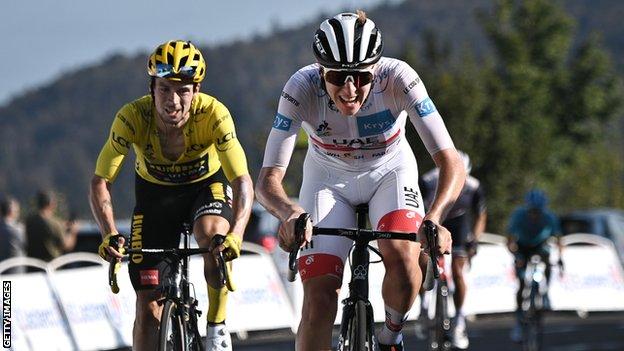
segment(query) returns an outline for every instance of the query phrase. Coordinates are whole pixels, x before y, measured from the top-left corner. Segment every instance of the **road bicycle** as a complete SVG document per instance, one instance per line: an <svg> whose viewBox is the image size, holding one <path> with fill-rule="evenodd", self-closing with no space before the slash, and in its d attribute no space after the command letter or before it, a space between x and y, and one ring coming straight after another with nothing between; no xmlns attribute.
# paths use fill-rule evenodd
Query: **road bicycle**
<svg viewBox="0 0 624 351"><path fill-rule="evenodd" d="M406 240L417 242L417 233L405 233L378 231L366 229L368 204L356 205L357 228L353 229L343 228L327 228L313 227L313 235L326 235L346 237L354 241L350 256L351 278L349 285L349 296L342 301L343 309L337 351L374 351L378 349L374 328L373 308L368 298L369 289L368 278L370 259L370 249L374 252L383 260L381 253L375 248L369 245L371 241L379 239ZM290 281L294 281L297 271L297 258L304 235L306 224L311 216L305 212L296 220L296 247L290 252L289 259ZM435 225L429 221L425 221L426 235L430 243L437 243L437 234Z"/></svg>
<svg viewBox="0 0 624 351"><path fill-rule="evenodd" d="M222 244L225 239L223 235L214 235L211 248L190 248L190 226L185 225L182 235L183 247L179 248L125 249L124 260L133 254L138 254L163 258L167 261L170 267L168 275L164 277L162 287L158 289L162 294L162 298L158 300L158 304L163 306L160 321L158 340L158 351L203 351L204 349L199 331L197 322L202 313L199 309L193 285L189 279L189 256L211 252L213 248ZM113 258L110 263L109 274L109 284L114 294L119 291L116 275L121 263ZM221 252L217 257L218 265L219 282L224 286L229 277L223 256ZM112 241L111 246L120 246Z"/></svg>
<svg viewBox="0 0 624 351"><path fill-rule="evenodd" d="M543 325L543 313L546 307L546 296L548 288L546 274L547 264L539 254L532 255L526 266L523 277L524 286L521 295L521 311L522 315L521 319L522 331L522 347L524 351L536 351L541 350Z"/></svg>

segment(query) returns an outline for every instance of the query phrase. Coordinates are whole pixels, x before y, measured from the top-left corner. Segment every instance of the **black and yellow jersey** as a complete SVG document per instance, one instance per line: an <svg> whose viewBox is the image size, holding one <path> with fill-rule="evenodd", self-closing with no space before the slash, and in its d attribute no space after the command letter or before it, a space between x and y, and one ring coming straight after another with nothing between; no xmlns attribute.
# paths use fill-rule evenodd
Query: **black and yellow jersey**
<svg viewBox="0 0 624 351"><path fill-rule="evenodd" d="M155 117L157 118L155 106L151 95L147 95L125 105L119 110L114 119L108 139L101 151L97 160L95 174L112 183L115 179L132 144L137 156L135 170L139 176L150 182L166 185L189 184L208 178L222 167L226 177L230 181L242 175L248 174L247 161L243 150L236 136L233 120L227 108L215 98L200 92L193 98L189 119L183 128L185 150L176 161L168 160L162 153Z"/></svg>

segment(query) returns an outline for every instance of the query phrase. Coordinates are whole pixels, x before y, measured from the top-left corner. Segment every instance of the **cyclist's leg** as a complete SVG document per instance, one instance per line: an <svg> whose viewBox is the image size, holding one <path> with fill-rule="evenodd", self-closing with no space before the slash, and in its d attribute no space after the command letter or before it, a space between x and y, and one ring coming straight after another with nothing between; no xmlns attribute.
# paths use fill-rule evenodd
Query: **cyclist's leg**
<svg viewBox="0 0 624 351"><path fill-rule="evenodd" d="M520 342L522 338L522 311L521 307L522 301L522 292L524 288L524 272L526 268L528 256L527 256L526 252L524 252L519 248L515 255L514 254L515 260L514 261L516 277L519 283L518 288L516 292L516 305L515 316L516 322L510 334L512 341L516 342Z"/></svg>
<svg viewBox="0 0 624 351"><path fill-rule="evenodd" d="M157 299L161 296L153 289L149 290L140 290L136 291L136 311L133 332L133 350L139 351L146 350L156 350L157 348L159 323L162 312L162 307L157 303Z"/></svg>
<svg viewBox="0 0 624 351"><path fill-rule="evenodd" d="M146 181L137 176L135 189L137 202L134 211L131 228L130 247L135 248L150 248L177 247L182 223L186 215L184 208L190 204L189 198L177 191L175 187L160 186ZM133 350L155 350L158 337L158 327L162 308L155 302L160 296L159 289L162 285L163 281L170 271L169 265L161 258L157 258L140 255L131 255L129 265L129 273L132 284L137 293L135 321L133 331Z"/></svg>
<svg viewBox="0 0 624 351"><path fill-rule="evenodd" d="M193 232L198 245L203 248L210 247L215 234L225 235L229 232L232 215L231 203L232 195L232 190L225 180L222 174L219 172L210 178L198 192L190 213L193 224ZM203 254L204 268L204 276L207 283L209 301L207 315L207 348L211 349L217 345L221 349L231 350L231 337L225 326L227 310L226 309L229 290L218 281L218 267L216 259L212 253Z"/></svg>
<svg viewBox="0 0 624 351"><path fill-rule="evenodd" d="M458 327L462 330L465 326L465 320L462 309L466 294L467 288L464 273L464 268L468 258L468 254L466 250L466 243L468 238L468 234L470 230L467 215L466 214L446 220L443 225L451 232L453 245L452 246L452 258L451 263L452 277L454 285L453 300L455 308L455 316L453 322L453 327Z"/></svg>
<svg viewBox="0 0 624 351"><path fill-rule="evenodd" d="M314 350L329 350L331 346L331 333L336 314L338 295L342 280L342 274L345 260L353 243L350 239L322 235L313 237L312 241L302 250L298 261L299 271L303 284L304 297L300 324L297 334L296 347L298 351ZM342 175L337 172L330 173L325 167L307 157L304 167L304 177L299 200L302 207L311 214L311 219L315 226L326 227L355 227L355 214L354 209L344 195L355 181L342 179Z"/></svg>
<svg viewBox="0 0 624 351"><path fill-rule="evenodd" d="M423 204L417 181L417 169L413 158L399 157L376 171L382 178L371 181L371 186L375 189L369 203L370 219L374 227L380 230L404 232L417 232L424 216ZM382 285L382 293L386 307L386 322L379 336L379 344L400 344L402 337L401 330L410 309L418 294L422 281L422 273L419 265L420 249L420 244L408 241L398 240L379 240L378 245L384 259L384 264L386 271ZM373 178L376 173L370 173Z"/></svg>

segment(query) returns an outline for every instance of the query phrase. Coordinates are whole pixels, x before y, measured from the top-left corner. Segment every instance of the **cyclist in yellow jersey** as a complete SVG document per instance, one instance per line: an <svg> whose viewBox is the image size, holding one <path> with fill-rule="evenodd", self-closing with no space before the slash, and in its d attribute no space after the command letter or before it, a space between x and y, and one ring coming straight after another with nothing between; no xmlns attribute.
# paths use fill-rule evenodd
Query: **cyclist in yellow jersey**
<svg viewBox="0 0 624 351"><path fill-rule="evenodd" d="M156 48L149 58L147 70L151 77L150 94L124 105L115 116L109 136L98 158L94 177L91 182L90 201L93 214L99 224L103 239L99 251L102 258L123 257L109 241L118 234L114 221L111 194L111 187L131 146L136 152L136 180L135 184L136 202L132 220L131 247L136 248L165 247L177 247L183 223L192 224L195 237L200 247L209 247L215 234L227 234L223 245L215 249L223 252L227 261L239 257L243 233L250 216L253 198L253 185L248 172L245 154L236 136L233 120L227 108L214 98L199 91L206 67L202 54L192 43L184 41L169 41ZM133 254L129 264L130 277L137 294L136 314L133 335L133 350L155 350L161 308L156 302L159 297L158 289L166 263L161 260ZM217 282L216 262L211 253L203 256L209 297L207 350L231 350L231 341L225 325L225 309L228 290Z"/></svg>

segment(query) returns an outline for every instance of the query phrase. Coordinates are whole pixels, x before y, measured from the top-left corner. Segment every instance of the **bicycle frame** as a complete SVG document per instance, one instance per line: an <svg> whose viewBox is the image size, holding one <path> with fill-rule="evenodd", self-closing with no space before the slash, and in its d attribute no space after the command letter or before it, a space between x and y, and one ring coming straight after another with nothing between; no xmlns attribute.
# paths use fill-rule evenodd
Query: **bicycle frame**
<svg viewBox="0 0 624 351"><path fill-rule="evenodd" d="M417 242L417 233L403 233L366 230L366 217L368 213L368 205L356 205L357 229L328 228L313 227L313 235L330 235L347 237L355 242L351 254L351 280L349 284L349 296L343 300L343 311L340 330L340 336L337 351L368 350L377 350L377 345L374 334L373 308L369 300L369 288L368 277L370 261L370 248L374 251L383 259L381 253L369 245L370 241L379 239L408 240ZM299 248L302 242L306 224L309 219L309 214L302 214L297 221L295 232L297 236L296 247L291 251L289 261L290 274L289 280L293 280L297 267L296 261ZM431 240L436 243L435 231ZM437 268L434 274L437 278ZM358 330L353 330L354 326ZM360 315L364 313L365 317Z"/></svg>
<svg viewBox="0 0 624 351"><path fill-rule="evenodd" d="M202 350L200 334L197 326L197 322L202 313L198 308L198 302L191 292L192 284L189 279L189 256L211 252L212 248L190 248L190 228L186 225L182 233L183 239L183 248L145 249L126 249L126 258L133 254L151 255L165 258L171 268L171 273L166 276L160 289L162 296L158 301L159 305L163 306L163 317L161 321L160 333L163 333L163 329L168 329L168 320L162 320L169 317L164 313L171 313L174 317L178 316L179 324L172 326L173 333L176 333L183 345L174 345L175 350L191 350L195 351ZM116 278L119 262L113 258L110 263L109 276L109 283L114 293L119 291ZM218 259L220 283L224 284L227 279L227 270L222 253L219 253ZM214 235L214 247L223 243L224 236ZM160 347L162 348L163 335L159 335ZM165 324L167 328L162 328Z"/></svg>
<svg viewBox="0 0 624 351"><path fill-rule="evenodd" d="M523 350L530 351L536 351L541 348L542 322L545 298L548 288L546 274L546 267L547 263L542 260L541 256L537 255L532 255L525 269L523 278L524 282L524 286L522 292L522 301L521 305L523 330Z"/></svg>

